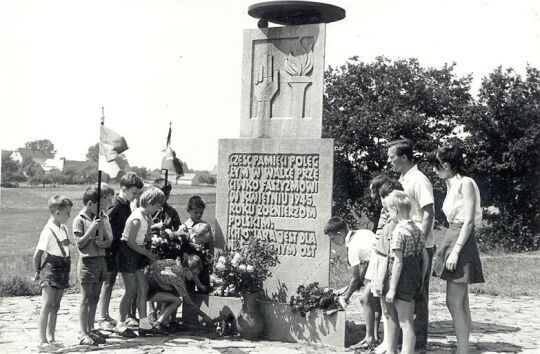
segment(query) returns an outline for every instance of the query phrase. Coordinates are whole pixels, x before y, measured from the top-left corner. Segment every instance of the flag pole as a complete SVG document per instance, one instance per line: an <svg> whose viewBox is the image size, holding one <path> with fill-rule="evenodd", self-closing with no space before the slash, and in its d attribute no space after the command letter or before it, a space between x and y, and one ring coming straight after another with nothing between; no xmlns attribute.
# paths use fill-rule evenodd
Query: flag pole
<svg viewBox="0 0 540 354"><path fill-rule="evenodd" d="M98 144L98 192L97 211L96 218L99 218L100 212L100 206L101 192L101 188L102 172L99 167L99 142ZM103 126L105 117L104 116L104 108L102 105L102 112L101 121L100 125ZM97 235L97 230L96 232L96 237ZM101 132L100 130L100 134L101 136Z"/></svg>
<svg viewBox="0 0 540 354"><path fill-rule="evenodd" d="M170 134L172 126L172 122L170 122L169 132L167 137L166 148L166 150L170 143L170 138L171 138ZM167 188L168 178L168 169L161 169L165 171L165 179L164 188ZM165 221L165 214L163 211L162 216L162 221Z"/></svg>

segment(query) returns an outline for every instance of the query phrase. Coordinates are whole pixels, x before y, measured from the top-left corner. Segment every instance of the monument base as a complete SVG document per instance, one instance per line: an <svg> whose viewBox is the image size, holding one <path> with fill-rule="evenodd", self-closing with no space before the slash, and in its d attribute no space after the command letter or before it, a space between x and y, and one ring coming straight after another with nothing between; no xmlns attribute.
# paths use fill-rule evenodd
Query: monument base
<svg viewBox="0 0 540 354"><path fill-rule="evenodd" d="M346 327L346 312L340 311L327 317L322 311L316 310L312 311L304 318L297 313L293 313L288 304L258 300L259 309L263 316L265 325L263 335L265 339L286 342L303 342L345 347ZM232 314L237 317L242 307L242 299L234 297L224 297L195 294L189 294L193 301L199 306L202 311L212 318L224 315ZM199 319L196 311L191 306L183 306L182 313L182 318L185 323L195 325L199 324Z"/></svg>

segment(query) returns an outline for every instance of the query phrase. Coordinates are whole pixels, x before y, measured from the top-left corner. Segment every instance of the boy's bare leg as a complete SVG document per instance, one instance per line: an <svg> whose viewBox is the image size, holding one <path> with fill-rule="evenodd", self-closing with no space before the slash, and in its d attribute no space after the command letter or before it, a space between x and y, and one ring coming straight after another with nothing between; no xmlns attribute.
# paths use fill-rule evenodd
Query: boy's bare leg
<svg viewBox="0 0 540 354"><path fill-rule="evenodd" d="M42 289L42 306L39 318L38 319L38 330L40 338L40 344L48 343L47 336L47 330L49 318L49 314L51 310L54 305L55 295L56 290L50 286L43 286Z"/></svg>
<svg viewBox="0 0 540 354"><path fill-rule="evenodd" d="M90 307L88 317L88 330L91 331L94 329L95 317L98 303L101 290L102 286L102 282L97 282L94 286L93 292L94 296L93 297L93 301Z"/></svg>
<svg viewBox="0 0 540 354"><path fill-rule="evenodd" d="M366 332L364 340L350 347L353 349L367 347L375 343L375 339L374 330L375 329L374 322L375 313L372 304L372 298L370 282L366 280L366 282L361 294L360 301L362 306L364 319L366 328Z"/></svg>
<svg viewBox="0 0 540 354"><path fill-rule="evenodd" d="M398 299L394 300L395 305L398 315L399 323L403 333L403 338L401 354L414 354L414 350L416 337L414 327L414 309L415 305L414 301L409 302Z"/></svg>
<svg viewBox="0 0 540 354"><path fill-rule="evenodd" d="M62 289L53 289L54 291L54 301L53 306L49 314L48 327L48 334L49 342L54 342L55 340L55 331L57 319L57 315L60 307L60 303L63 295L64 290Z"/></svg>
<svg viewBox="0 0 540 354"><path fill-rule="evenodd" d="M91 309L92 305L94 302L94 290L95 286L91 283L81 283L81 290L82 298L81 303L79 309L80 331L81 337L88 335L89 331L89 316Z"/></svg>
<svg viewBox="0 0 540 354"><path fill-rule="evenodd" d="M116 280L118 272L117 271L107 272L107 277L106 281L102 284L102 289L99 300L100 304L100 318L105 319L110 318L109 311L110 300L112 295L112 291L114 287Z"/></svg>

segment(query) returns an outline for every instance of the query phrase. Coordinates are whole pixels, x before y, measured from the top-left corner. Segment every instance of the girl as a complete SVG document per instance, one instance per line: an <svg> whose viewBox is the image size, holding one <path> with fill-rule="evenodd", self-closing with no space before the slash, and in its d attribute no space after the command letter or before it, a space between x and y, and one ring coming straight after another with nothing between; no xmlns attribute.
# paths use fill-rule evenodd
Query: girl
<svg viewBox="0 0 540 354"><path fill-rule="evenodd" d="M463 155L456 146L445 146L439 148L431 153L429 161L438 177L446 180L447 192L442 209L448 219L449 227L437 254L433 274L447 281L447 290L446 303L453 319L457 340L457 353L468 353L471 319L468 294L468 284L484 282L484 278L475 235L475 228L481 224L482 212L480 206L480 195L478 187L473 179L465 176Z"/></svg>
<svg viewBox="0 0 540 354"><path fill-rule="evenodd" d="M385 300L388 304L394 304L397 314L397 318L390 313L390 320L395 327L397 320L403 332L402 353L407 354L413 354L416 340L414 324L414 314L415 300L421 293L422 285L426 275L429 258L425 245L425 236L411 217L412 202L405 192L394 190L384 200L388 210L390 220L397 222L390 243L389 274L388 289L384 290ZM396 353L398 336L396 330L392 338L389 338L388 353Z"/></svg>
<svg viewBox="0 0 540 354"><path fill-rule="evenodd" d="M125 337L133 337L136 335L126 326L126 319L133 299L136 298L138 311L140 315L139 332L139 336L144 336L147 334L165 334L157 328L153 327L150 323L147 317L146 304L148 289L148 285L144 275L143 270L146 264L153 263L156 259L155 255L144 247L144 243L146 236L149 232L149 217L160 209L165 201L165 197L162 191L153 186L142 193L139 200L140 206L134 210L128 218L122 236L119 249L118 260L119 270L122 275L125 287L125 293L121 300L119 309L120 315L120 320L116 327L116 332Z"/></svg>

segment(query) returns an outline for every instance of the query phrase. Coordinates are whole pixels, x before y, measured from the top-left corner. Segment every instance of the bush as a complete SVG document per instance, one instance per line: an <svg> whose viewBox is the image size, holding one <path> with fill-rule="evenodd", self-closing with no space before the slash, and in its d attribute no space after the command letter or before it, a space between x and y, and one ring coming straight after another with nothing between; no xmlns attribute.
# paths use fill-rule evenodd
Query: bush
<svg viewBox="0 0 540 354"><path fill-rule="evenodd" d="M41 290L38 283L35 283L28 279L23 278L19 276L14 277L9 279L0 279L0 297L23 296L30 296L39 295L41 292Z"/></svg>
<svg viewBox="0 0 540 354"><path fill-rule="evenodd" d="M15 182L2 182L1 185L1 187L10 188L15 188L19 187L19 184Z"/></svg>
<svg viewBox="0 0 540 354"><path fill-rule="evenodd" d="M485 252L489 252L501 250L513 252L531 251L540 249L540 235L535 233L533 228L530 227L530 222L528 222L517 215L508 215L507 213L502 215L491 223L480 230L478 239L478 243L481 251Z"/></svg>

